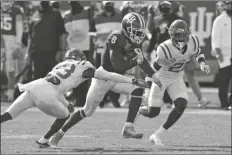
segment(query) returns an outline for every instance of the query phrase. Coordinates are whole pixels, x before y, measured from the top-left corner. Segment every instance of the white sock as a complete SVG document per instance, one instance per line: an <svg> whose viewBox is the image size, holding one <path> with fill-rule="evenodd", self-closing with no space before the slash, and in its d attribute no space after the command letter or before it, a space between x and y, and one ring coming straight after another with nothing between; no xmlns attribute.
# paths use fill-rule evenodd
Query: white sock
<svg viewBox="0 0 232 155"><path fill-rule="evenodd" d="M48 142L48 139L46 139L43 137L37 142L41 143L45 143Z"/></svg>
<svg viewBox="0 0 232 155"><path fill-rule="evenodd" d="M161 126L155 133L155 134L160 135L161 135L167 131L167 130L162 127L164 126Z"/></svg>
<svg viewBox="0 0 232 155"><path fill-rule="evenodd" d="M126 121L125 126L133 126L133 123L129 122L127 122Z"/></svg>

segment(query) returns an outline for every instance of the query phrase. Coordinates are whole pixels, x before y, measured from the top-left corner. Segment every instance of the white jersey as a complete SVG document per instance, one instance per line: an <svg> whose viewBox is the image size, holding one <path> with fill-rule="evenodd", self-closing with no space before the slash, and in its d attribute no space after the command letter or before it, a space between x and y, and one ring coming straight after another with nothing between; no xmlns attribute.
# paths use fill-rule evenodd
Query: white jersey
<svg viewBox="0 0 232 155"><path fill-rule="evenodd" d="M189 38L186 48L183 48L183 51L181 51L174 46L171 40L167 40L159 45L157 49L157 57L155 63L162 67L160 68L156 68L155 64L154 63L154 67L156 70L160 70L156 74L162 77L175 79L178 78L182 78L183 76L183 72L184 66L194 55L195 57L198 56L201 52L201 48L200 50L198 38L194 35L190 35Z"/></svg>
<svg viewBox="0 0 232 155"><path fill-rule="evenodd" d="M69 90L76 87L83 82L89 78L83 78L82 73L86 70L90 68L94 68L94 66L88 61L81 61L71 60L67 60L65 61L60 63L54 67L52 71L47 74L53 75L59 79L61 84L57 85L57 89L60 93L64 94Z"/></svg>

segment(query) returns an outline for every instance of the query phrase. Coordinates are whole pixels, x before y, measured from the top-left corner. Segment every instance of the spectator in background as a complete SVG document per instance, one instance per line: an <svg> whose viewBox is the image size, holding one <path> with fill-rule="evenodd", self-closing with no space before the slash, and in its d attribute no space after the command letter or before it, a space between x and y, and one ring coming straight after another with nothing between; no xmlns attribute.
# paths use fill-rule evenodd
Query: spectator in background
<svg viewBox="0 0 232 155"><path fill-rule="evenodd" d="M33 20L30 26L30 35L28 43L29 43L28 52L29 55L34 65L34 79L36 79L44 77L61 59L63 50L65 49L62 47L62 39L64 32L65 34L64 22L59 12L53 11L52 7L50 6L49 1L41 1L40 3L39 18L33 19ZM29 58L28 60L27 59L28 63L30 62Z"/></svg>
<svg viewBox="0 0 232 155"><path fill-rule="evenodd" d="M15 77L18 72L21 72L18 70L17 61L20 57L21 59L21 51L20 51L22 47L23 25L23 10L20 6L14 5L14 2L8 1L3 1L1 6L1 33L3 38L5 42L6 55L5 64L5 68L3 68L8 78L8 90L6 94L7 98L8 101L12 101L14 99L13 95L14 93L15 81Z"/></svg>
<svg viewBox="0 0 232 155"><path fill-rule="evenodd" d="M96 14L93 21L93 26L96 32L95 34L96 36L96 50L94 54L94 60L96 68L98 68L101 64L101 53L103 53L105 49L105 43L107 40L109 34L115 30L120 30L121 28L121 24L122 16L120 12L118 12L114 6L116 4L112 1L102 1L102 11ZM114 107L120 107L120 103L118 101L120 94L110 91L110 92L106 94L103 100L99 105L102 109L107 101L107 97L109 97L109 100L113 103Z"/></svg>
<svg viewBox="0 0 232 155"><path fill-rule="evenodd" d="M90 32L94 31L91 25L92 23L93 12L90 7L84 7L77 1L69 1L69 2L71 9L66 12L65 11L64 17L65 27L67 32L66 39L65 38L66 46L65 44L66 49L77 48L81 50L85 55L90 62L93 63L93 53L90 46L91 42L89 41L91 40L90 36ZM77 99L76 100L76 106L84 106L88 90L91 80L89 79L81 84L70 93L67 97L69 100L73 98Z"/></svg>
<svg viewBox="0 0 232 155"><path fill-rule="evenodd" d="M222 1L218 1L216 4L216 11L215 12L216 16L218 16L222 13L223 13L224 10L225 12L225 3Z"/></svg>
<svg viewBox="0 0 232 155"><path fill-rule="evenodd" d="M232 2L230 1L226 1L225 4L225 11L214 20L212 30L212 35L211 40L212 38L212 48L218 60L220 69L219 70L219 77L218 81L219 93L219 98L221 103L221 107L222 109L231 110L231 105L229 104L228 93L228 89L231 79L231 51L231 23L232 9L231 11L232 6Z"/></svg>

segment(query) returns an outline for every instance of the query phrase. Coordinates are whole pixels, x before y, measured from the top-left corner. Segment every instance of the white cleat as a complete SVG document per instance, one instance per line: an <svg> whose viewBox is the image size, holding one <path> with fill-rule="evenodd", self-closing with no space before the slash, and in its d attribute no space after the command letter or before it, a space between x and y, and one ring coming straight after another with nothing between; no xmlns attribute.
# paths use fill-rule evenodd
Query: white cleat
<svg viewBox="0 0 232 155"><path fill-rule="evenodd" d="M49 145L53 148L56 148L59 142L62 138L64 135L64 133L59 131L51 137L49 141Z"/></svg>
<svg viewBox="0 0 232 155"><path fill-rule="evenodd" d="M202 97L201 100L199 100L198 108L205 108L208 104L212 103L205 98L206 97Z"/></svg>
<svg viewBox="0 0 232 155"><path fill-rule="evenodd" d="M161 140L160 136L156 135L157 134L152 134L149 139L149 141L157 146L164 146L164 145Z"/></svg>

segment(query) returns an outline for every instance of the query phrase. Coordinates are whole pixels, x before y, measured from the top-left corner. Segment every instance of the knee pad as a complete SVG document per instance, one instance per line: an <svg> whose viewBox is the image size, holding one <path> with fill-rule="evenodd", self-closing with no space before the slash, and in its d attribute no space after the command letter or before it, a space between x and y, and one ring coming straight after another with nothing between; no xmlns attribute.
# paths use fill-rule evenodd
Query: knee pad
<svg viewBox="0 0 232 155"><path fill-rule="evenodd" d="M141 98L143 96L144 90L143 88L137 88L134 90L133 91L131 94L134 98L135 97Z"/></svg>
<svg viewBox="0 0 232 155"><path fill-rule="evenodd" d="M183 113L187 106L187 100L183 98L177 98L174 102L175 106L175 110L179 113Z"/></svg>
<svg viewBox="0 0 232 155"><path fill-rule="evenodd" d="M153 118L159 115L161 108L162 107L149 107L148 110L148 116L149 118Z"/></svg>

